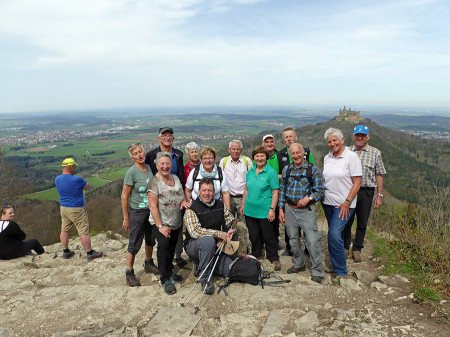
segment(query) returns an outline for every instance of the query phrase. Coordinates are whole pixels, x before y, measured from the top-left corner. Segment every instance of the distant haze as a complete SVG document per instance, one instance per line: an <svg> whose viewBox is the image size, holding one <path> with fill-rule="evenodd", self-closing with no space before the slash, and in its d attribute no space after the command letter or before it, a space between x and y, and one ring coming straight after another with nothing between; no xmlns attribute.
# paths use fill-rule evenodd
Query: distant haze
<svg viewBox="0 0 450 337"><path fill-rule="evenodd" d="M275 0L94 0L38 0L1 0L0 8L0 113L144 107L223 106L272 106L327 105L336 110L345 105L362 111L364 106L401 106L430 108L440 107L444 112L450 108L450 4L449 0L311 1Z"/></svg>

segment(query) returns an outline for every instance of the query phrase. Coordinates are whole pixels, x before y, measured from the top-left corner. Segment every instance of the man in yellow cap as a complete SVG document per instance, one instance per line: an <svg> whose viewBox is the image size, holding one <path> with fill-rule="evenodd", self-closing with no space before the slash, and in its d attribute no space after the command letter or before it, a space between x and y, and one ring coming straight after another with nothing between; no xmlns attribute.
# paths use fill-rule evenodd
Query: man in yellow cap
<svg viewBox="0 0 450 337"><path fill-rule="evenodd" d="M72 158L66 158L62 163L62 174L56 177L55 182L61 205L60 210L62 221L62 226L60 235L60 239L63 250L62 259L70 259L76 253L68 248L69 238L69 230L75 225L80 236L80 240L83 247L87 253L87 260L89 261L104 256L101 251L92 250L89 232L89 225L85 204L83 191L90 189L90 183L78 176L74 176L77 164Z"/></svg>

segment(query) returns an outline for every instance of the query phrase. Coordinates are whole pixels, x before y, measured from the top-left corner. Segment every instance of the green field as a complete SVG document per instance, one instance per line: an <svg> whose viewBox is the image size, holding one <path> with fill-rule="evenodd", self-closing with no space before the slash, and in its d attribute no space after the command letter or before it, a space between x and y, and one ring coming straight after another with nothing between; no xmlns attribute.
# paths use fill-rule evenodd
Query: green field
<svg viewBox="0 0 450 337"><path fill-rule="evenodd" d="M120 168L116 169L113 169L104 174L99 174L99 177L95 176L90 177L86 179L91 185L90 190L93 190L106 184L114 180L122 178L125 174L128 168ZM29 194L25 196L27 199L48 200L55 201L59 201L58 194L56 188L52 188L47 190L37 192Z"/></svg>

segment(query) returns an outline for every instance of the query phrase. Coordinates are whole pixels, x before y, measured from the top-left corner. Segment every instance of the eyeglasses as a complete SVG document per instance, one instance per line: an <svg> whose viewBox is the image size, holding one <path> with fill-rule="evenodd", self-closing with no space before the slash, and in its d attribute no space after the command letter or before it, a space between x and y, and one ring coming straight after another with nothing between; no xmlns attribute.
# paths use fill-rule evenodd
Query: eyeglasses
<svg viewBox="0 0 450 337"><path fill-rule="evenodd" d="M133 148L135 146L141 146L141 143L135 143L131 144L128 148L128 150L132 150L130 149Z"/></svg>

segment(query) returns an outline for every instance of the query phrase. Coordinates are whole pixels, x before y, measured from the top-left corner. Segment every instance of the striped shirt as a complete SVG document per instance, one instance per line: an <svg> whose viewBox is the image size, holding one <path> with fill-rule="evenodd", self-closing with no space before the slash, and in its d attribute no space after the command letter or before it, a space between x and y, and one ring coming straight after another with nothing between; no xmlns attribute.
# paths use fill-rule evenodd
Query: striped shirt
<svg viewBox="0 0 450 337"><path fill-rule="evenodd" d="M385 175L386 171L381 157L381 152L377 149L367 144L361 151L357 151L355 145L350 147L351 151L356 152L359 157L361 161L362 167L362 187L377 187L376 179L376 175Z"/></svg>
<svg viewBox="0 0 450 337"><path fill-rule="evenodd" d="M217 239L221 239L221 231L204 228L202 227L200 222L197 216L194 211L190 209L186 209L184 217L184 223L189 234L193 239L197 239L203 236L211 236ZM227 210L224 205L224 209L225 223L226 223L225 227L227 227L235 220L232 214Z"/></svg>
<svg viewBox="0 0 450 337"><path fill-rule="evenodd" d="M314 165L312 169L312 176L313 184L311 187L306 175L308 164L305 160L300 168L296 168L294 164L292 163L284 167L282 174L278 204L279 208L284 208L287 201L298 203L299 200L310 195L314 197L314 201L317 202L324 198L324 183L321 171ZM286 173L288 168L291 168L289 179L287 182L286 191L285 193L285 187Z"/></svg>

